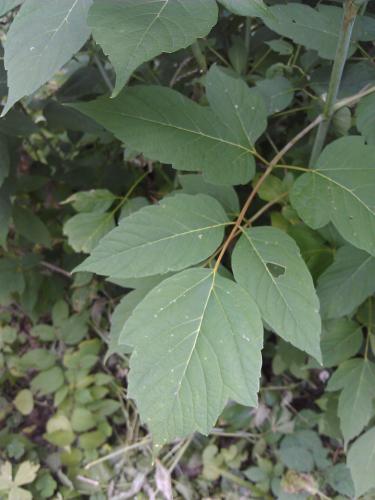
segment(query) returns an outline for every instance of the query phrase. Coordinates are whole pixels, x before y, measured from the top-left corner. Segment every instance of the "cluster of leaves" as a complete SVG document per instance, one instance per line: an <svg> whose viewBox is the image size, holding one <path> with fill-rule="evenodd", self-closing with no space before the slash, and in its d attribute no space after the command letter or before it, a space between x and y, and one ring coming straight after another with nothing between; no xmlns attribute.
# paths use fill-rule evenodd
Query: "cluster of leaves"
<svg viewBox="0 0 375 500"><path fill-rule="evenodd" d="M312 404L304 394L306 415L283 436L267 415L268 429L260 431L250 465L244 442L229 448L200 439L204 451L199 465L206 480L229 479L257 494L294 499L334 492L348 497L366 495L374 488L375 445L374 410L375 175L374 64L375 17L364 1L346 0L343 7L319 3L246 0L48 0L2 0L0 11L7 29L4 41L4 67L0 68L0 91L4 104L0 126L0 224L1 384L7 387L0 414L8 422L2 439L8 459L25 460L14 475L8 461L1 469L0 487L14 496L39 475L34 487L53 495L57 486L48 469L63 476L67 490L83 462L97 459L97 450L113 438L113 429L130 428L122 397L125 383L127 396L135 400L142 423L151 431L155 451L177 439L188 439L196 431L208 436L224 409L224 426L246 414L236 431L253 426L257 416L242 407L257 407L259 389L271 380L282 390L284 377L299 379L304 391L314 393ZM330 459L315 428L334 450L343 449L354 482L341 480L349 474L346 465ZM28 434L60 450L51 461L41 451L34 457ZM320 136L306 135L318 125L330 126L325 148L318 149ZM21 416L31 419L22 439L15 437ZM284 401L277 398L261 403L277 414ZM160 488L167 471L160 464L156 477ZM242 468L240 481L229 469ZM109 337L107 315L112 313ZM29 461L38 460L40 471ZM347 59L344 72L337 69ZM106 277L99 282L92 273Z"/></svg>

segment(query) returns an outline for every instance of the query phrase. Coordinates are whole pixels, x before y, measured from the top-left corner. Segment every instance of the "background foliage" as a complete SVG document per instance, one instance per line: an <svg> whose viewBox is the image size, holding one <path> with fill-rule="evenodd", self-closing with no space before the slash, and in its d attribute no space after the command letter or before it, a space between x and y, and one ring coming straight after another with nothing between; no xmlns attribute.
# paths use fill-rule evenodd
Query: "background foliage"
<svg viewBox="0 0 375 500"><path fill-rule="evenodd" d="M49 0L2 0L0 90L3 105L0 132L0 496L12 499L57 498L277 498L281 500L375 498L374 358L375 306L375 69L374 62L375 14L373 2L285 2L277 0Z"/></svg>

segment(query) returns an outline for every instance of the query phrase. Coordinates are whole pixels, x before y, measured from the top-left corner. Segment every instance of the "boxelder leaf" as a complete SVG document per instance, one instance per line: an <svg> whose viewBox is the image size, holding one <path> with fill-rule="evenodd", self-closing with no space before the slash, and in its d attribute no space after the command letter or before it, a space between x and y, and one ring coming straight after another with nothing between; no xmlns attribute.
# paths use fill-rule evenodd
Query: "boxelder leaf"
<svg viewBox="0 0 375 500"><path fill-rule="evenodd" d="M357 354L362 344L363 338L361 328L357 323L344 318L342 318L335 320L328 320L323 322L322 328L321 347L324 367L329 367L337 365Z"/></svg>
<svg viewBox="0 0 375 500"><path fill-rule="evenodd" d="M95 0L88 15L88 23L91 28L96 42L101 45L104 51L109 57L116 71L116 86L114 92L116 96L133 72L140 64L153 58L163 52L173 52L188 46L198 38L206 36L217 21L218 10L215 0L114 0Z"/></svg>
<svg viewBox="0 0 375 500"><path fill-rule="evenodd" d="M269 15L263 18L266 25L271 29L281 35L291 39L295 42L304 46L309 49L316 50L322 58L329 59L334 59L343 15L343 9L338 7L326 5L321 5L316 9L302 3L297 3L291 2L284 5L277 5L273 6L268 9ZM366 40L372 36L375 28L375 23L373 19L359 16L353 29L352 44L353 49L355 41Z"/></svg>
<svg viewBox="0 0 375 500"><path fill-rule="evenodd" d="M233 270L236 281L248 291L257 304L265 321L275 332L295 346L313 356L320 362L321 358L320 345L320 337L321 323L319 313L319 303L314 288L311 276L293 239L279 229L268 227L258 227L251 229L244 230L242 235L233 252L232 261Z"/></svg>
<svg viewBox="0 0 375 500"><path fill-rule="evenodd" d="M130 364L129 395L136 400L142 419L149 425L157 445L196 431L206 434L210 431L228 399L233 399L245 405L256 405L260 374L263 331L259 311L249 295L240 286L208 269L189 269L169 278L153 289L137 307L125 325L119 341L134 346Z"/></svg>
<svg viewBox="0 0 375 500"><path fill-rule="evenodd" d="M55 74L82 46L90 35L90 31L86 24L86 16L93 0L52 0L40 2L39 0L26 0L10 27L4 46L4 62L8 75L8 81L9 93L7 102L2 114L4 115L17 101L26 95L30 95Z"/></svg>
<svg viewBox="0 0 375 500"><path fill-rule="evenodd" d="M81 191L73 194L62 203L71 203L74 208L77 212L92 212L103 213L110 208L110 207L116 199L116 196L107 189L93 189L86 191Z"/></svg>
<svg viewBox="0 0 375 500"><path fill-rule="evenodd" d="M347 457L347 463L353 479L355 489L356 497L360 497L371 489L375 487L375 476L373 472L375 468L375 428L372 428L355 441L349 450Z"/></svg>
<svg viewBox="0 0 375 500"><path fill-rule="evenodd" d="M171 270L179 270L199 262L210 256L221 243L224 233L224 228L228 223L227 217L221 205L211 197L204 195L194 195L178 194L164 200L158 205L146 207L131 215L121 220L120 225L103 238L91 255L76 270L83 270L120 278L139 277L165 273Z"/></svg>
<svg viewBox="0 0 375 500"><path fill-rule="evenodd" d="M310 170L298 178L292 189L290 198L293 205L304 222L314 229L322 227L331 221L343 238L355 246L375 256L375 203L374 199L375 185L375 170L374 166L375 146L364 145L362 137L353 136L339 139L330 144L324 149L317 162L316 168Z"/></svg>
<svg viewBox="0 0 375 500"><path fill-rule="evenodd" d="M252 150L257 139L263 133L267 126L267 115L266 106L260 92L256 89L252 89L239 77L235 77L230 73L216 65L213 65L208 72L206 79L206 94L211 108L221 123L226 124L227 128L231 130L233 141L237 140L245 147Z"/></svg>
<svg viewBox="0 0 375 500"><path fill-rule="evenodd" d="M350 314L369 296L375 292L375 257L350 245L345 245L337 251L334 262L319 278L317 290L321 305L321 313L324 318L338 318Z"/></svg>
<svg viewBox="0 0 375 500"><path fill-rule="evenodd" d="M338 415L340 419L340 425L346 443L359 434L368 423L373 414L373 402L375 395L375 388L373 383L375 376L375 364L365 359L355 358L345 362L338 368L329 381L327 390L332 391L341 390L338 407Z"/></svg>
<svg viewBox="0 0 375 500"><path fill-rule="evenodd" d="M153 86L138 86L127 89L114 99L102 98L92 102L74 105L77 109L91 117L112 132L130 148L144 153L147 157L166 163L170 163L177 169L191 171L202 171L207 181L217 184L236 184L247 183L254 174L255 164L252 152L254 143L266 127L266 119L267 113L263 99L257 91L248 87L241 79L233 77L214 66L206 76L207 94L210 104L210 108L198 105L172 89Z"/></svg>

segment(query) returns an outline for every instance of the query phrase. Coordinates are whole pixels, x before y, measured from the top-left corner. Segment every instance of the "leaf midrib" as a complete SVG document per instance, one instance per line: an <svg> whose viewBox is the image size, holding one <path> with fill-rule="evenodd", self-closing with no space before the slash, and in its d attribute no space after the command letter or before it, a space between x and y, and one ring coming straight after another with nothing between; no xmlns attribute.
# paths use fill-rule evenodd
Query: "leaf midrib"
<svg viewBox="0 0 375 500"><path fill-rule="evenodd" d="M185 236L193 233L210 230L215 228L234 224L231 222L225 222L227 223L222 223L192 230L181 233L176 233L172 235L155 240L146 242L140 245L131 247L111 256L117 258L129 252L133 252L134 250L138 250L148 246L157 244L161 242ZM99 258L97 260L101 260L104 258Z"/></svg>
<svg viewBox="0 0 375 500"><path fill-rule="evenodd" d="M100 111L102 114L117 115L127 118L139 120L144 122L169 128L192 134L197 135L204 138L222 143L240 149L249 154L253 154L253 150L246 147L240 144L229 141L222 138L209 135L196 130L189 129L169 123L162 122L157 120L154 120L147 118L126 113L120 111L116 111L112 110L110 111L104 109Z"/></svg>

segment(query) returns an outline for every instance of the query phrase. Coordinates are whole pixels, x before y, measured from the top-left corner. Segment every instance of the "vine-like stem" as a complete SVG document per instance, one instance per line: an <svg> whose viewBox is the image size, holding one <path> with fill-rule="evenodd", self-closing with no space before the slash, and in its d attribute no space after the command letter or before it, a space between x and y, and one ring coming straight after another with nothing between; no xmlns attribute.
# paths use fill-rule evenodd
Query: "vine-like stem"
<svg viewBox="0 0 375 500"><path fill-rule="evenodd" d="M280 195L267 203L262 207L246 222L245 227L251 226L258 218L266 212L273 206L276 204L280 203L281 200L287 197L288 193L289 192L285 192Z"/></svg>
<svg viewBox="0 0 375 500"><path fill-rule="evenodd" d="M313 128L319 123L318 117L301 131L278 152L267 166L267 168L258 180L243 206L239 215L232 229L222 247L215 264L214 269L215 273L218 269L223 257L231 242L241 229L241 225L250 206L260 188L266 179L271 173L274 168L288 151Z"/></svg>
<svg viewBox="0 0 375 500"><path fill-rule="evenodd" d="M274 157L269 163L265 160L257 153L256 155L258 158L262 158L263 162L268 165L266 169L254 187L242 208L240 213L235 222L231 231L221 248L214 267L214 273L218 270L223 257L233 239L238 235L241 230L241 225L252 202L263 183L275 168L280 166L279 163L284 156L291 148L324 120L324 114L322 114L317 117L288 142ZM341 100L334 104L334 109L337 110L344 106L349 106L354 104L360 100L361 98L374 92L375 92L375 86L363 90L347 98ZM283 167L304 171L308 170L301 167L297 167L285 165L280 165Z"/></svg>
<svg viewBox="0 0 375 500"><path fill-rule="evenodd" d="M325 103L323 110L323 119L319 125L313 146L310 159L310 166L315 164L324 144L332 117L335 111L335 106L345 64L348 54L353 27L359 8L355 0L345 0L343 18L338 40L337 48Z"/></svg>

